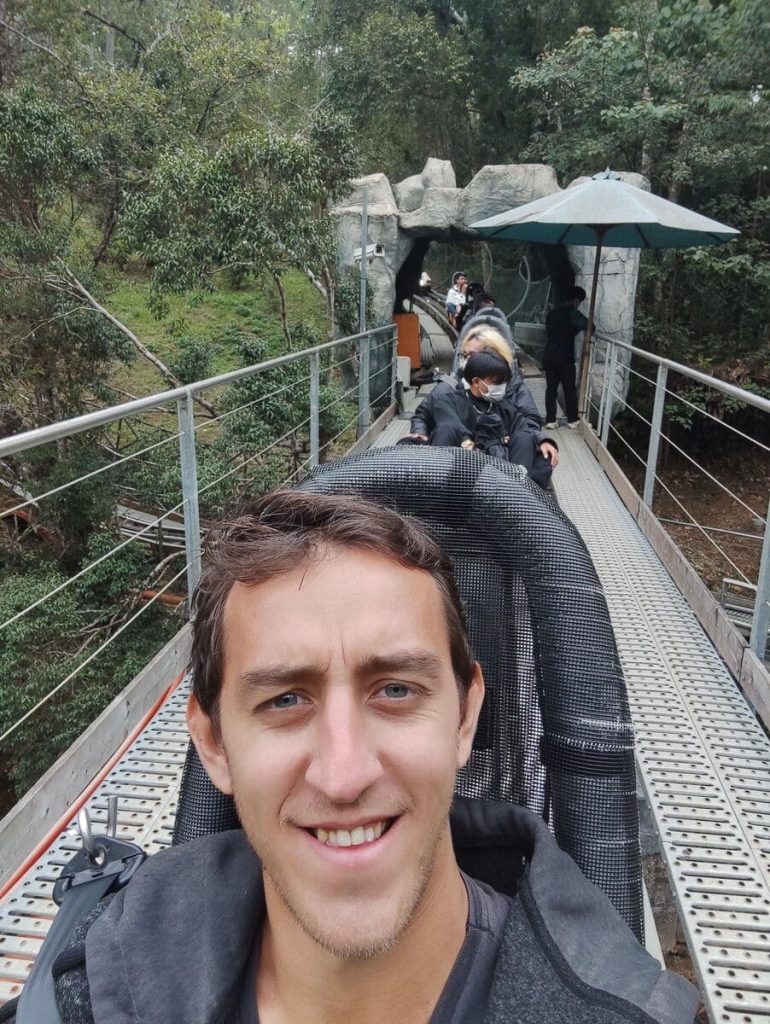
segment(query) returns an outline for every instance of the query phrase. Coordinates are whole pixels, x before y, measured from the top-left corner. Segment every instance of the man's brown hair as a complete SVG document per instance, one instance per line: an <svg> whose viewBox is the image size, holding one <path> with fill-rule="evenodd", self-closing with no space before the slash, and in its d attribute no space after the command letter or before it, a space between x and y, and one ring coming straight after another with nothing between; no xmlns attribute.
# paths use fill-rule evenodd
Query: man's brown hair
<svg viewBox="0 0 770 1024"><path fill-rule="evenodd" d="M253 501L236 519L221 524L210 531L205 544L203 573L195 595L191 666L194 696L217 732L224 652L224 614L226 601L235 582L254 586L289 572L301 565L323 559L330 549L351 548L373 552L409 568L427 572L437 585L443 603L453 669L463 701L473 675L475 663L467 635L465 614L448 558L421 524L392 510L353 495L331 495L284 488Z"/></svg>

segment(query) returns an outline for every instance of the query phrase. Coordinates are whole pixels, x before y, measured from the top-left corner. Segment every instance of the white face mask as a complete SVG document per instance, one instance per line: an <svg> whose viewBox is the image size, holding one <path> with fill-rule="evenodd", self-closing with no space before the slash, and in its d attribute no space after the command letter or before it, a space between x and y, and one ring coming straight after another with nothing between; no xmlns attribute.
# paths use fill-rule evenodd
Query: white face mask
<svg viewBox="0 0 770 1024"><path fill-rule="evenodd" d="M487 390L486 394L483 397L493 402L500 402L505 396L507 386L505 382L500 384L486 384Z"/></svg>
<svg viewBox="0 0 770 1024"><path fill-rule="evenodd" d="M457 365L459 370L463 370L467 362L469 357L463 354L458 357Z"/></svg>

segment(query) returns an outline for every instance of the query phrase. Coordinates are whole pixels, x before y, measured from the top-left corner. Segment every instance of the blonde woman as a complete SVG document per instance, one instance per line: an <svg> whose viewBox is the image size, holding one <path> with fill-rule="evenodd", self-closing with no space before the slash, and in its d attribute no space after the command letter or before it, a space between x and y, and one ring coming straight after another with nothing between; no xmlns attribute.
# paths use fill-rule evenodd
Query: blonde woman
<svg viewBox="0 0 770 1024"><path fill-rule="evenodd" d="M450 376L441 381L416 409L411 421L411 433L403 440L408 443L479 447L473 428L482 413L486 424L492 414L504 424L505 454L501 456L502 449L496 445L493 454L525 466L531 478L546 488L559 458L557 445L542 432L542 419L515 363L513 353L502 334L488 326L479 326L463 339L457 376ZM479 376L483 364L487 376Z"/></svg>
<svg viewBox="0 0 770 1024"><path fill-rule="evenodd" d="M518 372L518 367L514 368L515 357L511 347L501 333L493 327L487 324L481 324L472 328L458 345L457 364L458 369L462 369L470 355L483 351L492 351L505 360L514 372Z"/></svg>

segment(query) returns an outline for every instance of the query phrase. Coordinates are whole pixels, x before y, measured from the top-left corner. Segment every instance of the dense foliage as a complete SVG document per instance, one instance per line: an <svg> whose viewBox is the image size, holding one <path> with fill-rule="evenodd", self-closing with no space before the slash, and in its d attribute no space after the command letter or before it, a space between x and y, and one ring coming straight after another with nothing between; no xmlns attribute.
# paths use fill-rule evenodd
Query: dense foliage
<svg viewBox="0 0 770 1024"><path fill-rule="evenodd" d="M127 272L150 278L150 306L162 317L169 293L204 293L220 285L272 289L280 303L281 318L235 337L213 339L243 365L327 339L297 319L285 287L287 271L299 269L323 297L328 325L336 313L336 259L327 208L357 168L346 116L301 96L291 51L294 8L248 0L210 4L199 0L160 0L152 4L99 1L85 8L68 0L8 1L0 13L0 349L6 371L0 378L0 435L47 423L114 400L110 385L117 363L146 358L170 386L211 373L212 339L168 325L177 348L166 364L111 309L110 294ZM160 546L127 544L120 530L126 507L160 515L181 501L174 423L159 413L0 461L4 508L24 506L3 521L0 537L0 623L12 619L0 634L0 734L71 673L78 673L0 747L0 804L19 794L182 623L179 611L148 599L161 587L184 595L184 559ZM307 377L294 365L200 401L198 444L202 515L215 513L232 497L284 480L307 462ZM321 391L321 440L335 437L352 416L336 374L327 373ZM244 467L246 445L266 447L278 435L282 442ZM89 479L38 502L30 500L84 473ZM18 618L14 617L53 586L62 590Z"/></svg>
<svg viewBox="0 0 770 1024"><path fill-rule="evenodd" d="M530 6L506 0L483 0L466 8L439 0L385 0L377 4L315 0L313 38L323 54L322 88L352 118L368 171L383 170L395 178L415 172L429 155L452 159L462 184L486 162L545 162L556 167L562 184L607 167L645 174L656 192L740 228L741 240L727 247L645 255L637 332L641 345L692 363L717 367L737 357L754 371L767 361L770 324L770 234L768 176L770 161L770 25L763 0L685 0L626 2L561 0Z"/></svg>
<svg viewBox="0 0 770 1024"><path fill-rule="evenodd" d="M299 272L322 302L326 329L355 330L358 296L357 274L338 275L330 207L358 171L387 173L393 182L419 171L429 156L451 159L462 185L486 163L543 162L555 165L561 184L609 166L645 174L655 192L739 227L743 235L729 246L643 255L636 328L639 343L756 388L767 387L770 325L770 113L770 29L765 0L545 0L480 0L464 6L450 0L97 0L85 7L71 0L6 0L0 7L0 359L0 435L56 420L114 400L115 368L142 358L171 386L215 373L215 354L223 343L243 364L326 340L293 311L286 281ZM0 752L0 783L17 794L178 626L181 614L156 602L132 625L144 593L171 580L182 564L165 550L130 546L70 583L66 583L120 541L118 508L123 504L158 513L180 502L173 420L156 413L142 421L0 462L5 509L87 472L88 483L27 507L0 543L0 623L49 587L68 584L38 612L17 619L0 633L0 731L111 637L115 642ZM204 515L217 513L228 499L299 473L307 458L307 379L294 364L198 402L199 471ZM273 322L196 332L169 321L172 303L232 287L272 292L278 308ZM111 299L127 280L145 285L153 313L167 322L172 351L163 358L116 315ZM321 441L332 442L356 412L343 393L352 381L324 366ZM126 455L157 444L147 456L100 472ZM245 467L244 451L258 455L278 436L281 442Z"/></svg>

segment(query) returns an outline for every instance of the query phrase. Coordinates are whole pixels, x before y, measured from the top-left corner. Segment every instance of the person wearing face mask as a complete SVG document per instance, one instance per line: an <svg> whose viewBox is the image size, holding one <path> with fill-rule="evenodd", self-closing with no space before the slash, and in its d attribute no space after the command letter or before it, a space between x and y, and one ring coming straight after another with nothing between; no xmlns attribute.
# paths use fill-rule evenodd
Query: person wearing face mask
<svg viewBox="0 0 770 1024"><path fill-rule="evenodd" d="M462 374L462 369L470 356L476 352L489 351L499 354L511 367L512 377L508 385L507 396L513 400L517 409L524 417L530 431L534 436L537 448L546 443L556 448L551 436L543 430L543 420L515 359L513 345L501 331L489 324L481 323L474 326L458 343L453 373L439 379L455 384Z"/></svg>
<svg viewBox="0 0 770 1024"><path fill-rule="evenodd" d="M552 470L558 462L558 450L551 441L538 441L508 390L513 375L510 364L498 353L486 350L469 356L462 369L460 379L454 386L447 382L439 385L417 408L411 422L411 433L406 440L410 443L428 443L435 446L456 446L479 449L489 455L524 466L534 480L544 487L548 486Z"/></svg>

